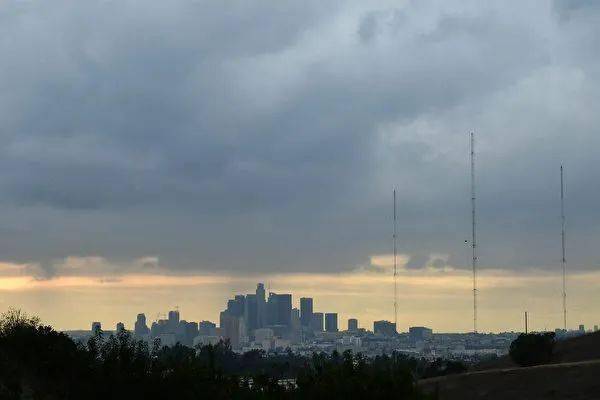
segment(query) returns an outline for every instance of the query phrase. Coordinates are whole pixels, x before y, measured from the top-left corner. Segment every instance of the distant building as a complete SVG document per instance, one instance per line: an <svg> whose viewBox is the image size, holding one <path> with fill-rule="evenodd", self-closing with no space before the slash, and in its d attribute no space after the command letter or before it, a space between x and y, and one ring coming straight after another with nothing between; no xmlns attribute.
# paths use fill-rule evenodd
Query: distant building
<svg viewBox="0 0 600 400"><path fill-rule="evenodd" d="M256 294L246 294L244 313L245 322L248 332L251 332L259 327L258 314L258 305L257 298Z"/></svg>
<svg viewBox="0 0 600 400"><path fill-rule="evenodd" d="M168 312L168 318L166 327L164 327L163 332L164 333L171 333L176 334L178 330L179 326L180 319L180 315L178 310L173 310Z"/></svg>
<svg viewBox="0 0 600 400"><path fill-rule="evenodd" d="M92 322L91 329L91 333L94 335L101 333L102 330L100 322Z"/></svg>
<svg viewBox="0 0 600 400"><path fill-rule="evenodd" d="M256 290L257 314L257 328L261 328L266 326L267 322L266 315L266 304L264 284L258 282Z"/></svg>
<svg viewBox="0 0 600 400"><path fill-rule="evenodd" d="M229 314L233 316L244 317L245 307L245 303L246 299L244 295L236 295L234 299L228 300L227 306L227 310Z"/></svg>
<svg viewBox="0 0 600 400"><path fill-rule="evenodd" d="M579 327L579 332L584 333L585 333L585 328L584 324L580 324Z"/></svg>
<svg viewBox="0 0 600 400"><path fill-rule="evenodd" d="M301 340L301 329L300 310L296 308L293 308L291 312L291 332L290 338L294 341L296 342Z"/></svg>
<svg viewBox="0 0 600 400"><path fill-rule="evenodd" d="M379 321L374 321L374 328L373 330L375 334L377 334L385 336L394 336L397 334L396 325L393 323L389 321L383 320Z"/></svg>
<svg viewBox="0 0 600 400"><path fill-rule="evenodd" d="M274 333L272 329L266 328L261 328L254 331L255 338L255 341L258 342L263 342L263 341L272 339L274 337Z"/></svg>
<svg viewBox="0 0 600 400"><path fill-rule="evenodd" d="M291 343L290 341L286 339L276 338L274 339L273 348L282 350L289 347Z"/></svg>
<svg viewBox="0 0 600 400"><path fill-rule="evenodd" d="M344 336L336 341L336 349L340 354L347 350L350 350L354 352L361 352L362 340L360 337L350 336Z"/></svg>
<svg viewBox="0 0 600 400"><path fill-rule="evenodd" d="M409 335L410 339L414 342L421 341L431 338L433 333L432 329L424 327L410 327L409 330Z"/></svg>
<svg viewBox="0 0 600 400"><path fill-rule="evenodd" d="M157 337L160 341L161 347L170 347L174 346L177 342L176 334L172 333L163 333L157 336Z"/></svg>
<svg viewBox="0 0 600 400"><path fill-rule="evenodd" d="M202 346L209 345L214 345L218 344L221 339L221 337L214 335L200 335L196 337L195 337L193 341L193 345L194 347L198 345Z"/></svg>
<svg viewBox="0 0 600 400"><path fill-rule="evenodd" d="M268 329L272 329L274 333L274 336L281 338L289 338L291 333L291 332L288 326L280 325L270 325L269 324Z"/></svg>
<svg viewBox="0 0 600 400"><path fill-rule="evenodd" d="M227 305L227 309L220 313L220 327L222 336L230 341L232 348L238 349L243 338L245 338L247 332L246 327L246 296L242 295L237 295L232 299L228 300ZM251 315L252 310L248 310L249 314L248 316L249 320L253 319Z"/></svg>
<svg viewBox="0 0 600 400"><path fill-rule="evenodd" d="M292 294L283 294L269 293L267 304L267 317L268 325L273 326L278 325L287 327L289 329L291 326Z"/></svg>
<svg viewBox="0 0 600 400"><path fill-rule="evenodd" d="M223 311L220 315L220 327L222 331L222 334L225 339L229 339L232 348L237 349L239 348L242 340L246 333L244 323L244 318L240 316L235 315L231 315L228 311Z"/></svg>
<svg viewBox="0 0 600 400"><path fill-rule="evenodd" d="M348 319L348 326L347 330L350 332L354 332L358 331L358 320L354 318L350 318L352 319Z"/></svg>
<svg viewBox="0 0 600 400"><path fill-rule="evenodd" d="M300 299L300 318L302 327L310 327L312 322L313 312L313 299L304 297Z"/></svg>
<svg viewBox="0 0 600 400"><path fill-rule="evenodd" d="M155 338L164 333L175 333L169 330L169 321L164 319L160 319L157 321L152 323L150 330L150 332L151 336Z"/></svg>
<svg viewBox="0 0 600 400"><path fill-rule="evenodd" d="M179 322L180 318L180 315L178 310L173 310L175 311L169 311L168 314L168 318L169 324L172 324L172 326L176 326Z"/></svg>
<svg viewBox="0 0 600 400"><path fill-rule="evenodd" d="M594 332L597 332L598 330L598 325L594 325Z"/></svg>
<svg viewBox="0 0 600 400"><path fill-rule="evenodd" d="M125 332L125 327L123 323L122 322L118 322L116 325L116 333L120 333Z"/></svg>
<svg viewBox="0 0 600 400"><path fill-rule="evenodd" d="M216 336L216 324L213 323L209 321L201 321L198 325L198 334L202 336Z"/></svg>
<svg viewBox="0 0 600 400"><path fill-rule="evenodd" d="M312 331L317 332L322 332L324 329L324 317L323 313L318 312L314 313L313 314L313 315L311 323L311 327Z"/></svg>
<svg viewBox="0 0 600 400"><path fill-rule="evenodd" d="M325 331L328 332L338 332L338 317L337 313L326 313L325 316Z"/></svg>
<svg viewBox="0 0 600 400"><path fill-rule="evenodd" d="M182 331L184 331L179 334L182 335L178 338L184 345L191 346L195 337L198 336L199 332L198 327L198 323L194 322L181 321L180 323L182 326Z"/></svg>
<svg viewBox="0 0 600 400"><path fill-rule="evenodd" d="M134 325L134 335L140 337L147 335L151 332L150 331L147 325L146 320L145 314L141 313L137 315L137 317L136 321Z"/></svg>

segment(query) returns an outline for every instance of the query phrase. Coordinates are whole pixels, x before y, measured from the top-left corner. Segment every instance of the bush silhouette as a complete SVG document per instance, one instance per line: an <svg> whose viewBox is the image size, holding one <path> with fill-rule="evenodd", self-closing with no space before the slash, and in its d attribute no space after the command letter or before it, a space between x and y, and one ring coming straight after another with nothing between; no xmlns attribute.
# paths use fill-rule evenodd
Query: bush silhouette
<svg viewBox="0 0 600 400"><path fill-rule="evenodd" d="M543 333L520 334L511 344L509 353L512 360L521 366L529 366L548 363L552 360L553 351L555 342L555 334L551 332L547 332Z"/></svg>

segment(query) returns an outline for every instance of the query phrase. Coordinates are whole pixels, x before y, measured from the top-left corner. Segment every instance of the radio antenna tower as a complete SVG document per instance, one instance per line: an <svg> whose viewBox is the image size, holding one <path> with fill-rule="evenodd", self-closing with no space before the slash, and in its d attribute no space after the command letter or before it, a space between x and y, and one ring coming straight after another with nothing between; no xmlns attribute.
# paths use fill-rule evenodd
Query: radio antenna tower
<svg viewBox="0 0 600 400"><path fill-rule="evenodd" d="M472 217L472 261L473 283L473 332L477 334L477 265L478 261L477 252L476 219L476 198L475 175L475 146L474 133L470 132L470 142L471 150L470 154L471 168L471 195Z"/></svg>
<svg viewBox="0 0 600 400"><path fill-rule="evenodd" d="M398 327L397 322L398 315L397 304L397 248L396 241L397 235L397 231L396 200L396 191L394 188L393 193L393 268L394 290L394 323L397 332Z"/></svg>
<svg viewBox="0 0 600 400"><path fill-rule="evenodd" d="M563 167L561 163L560 170L561 192L561 233L562 255L562 289L563 311L563 326L565 331L567 328L567 324L566 287L566 261L565 238L565 224L564 201L564 190Z"/></svg>

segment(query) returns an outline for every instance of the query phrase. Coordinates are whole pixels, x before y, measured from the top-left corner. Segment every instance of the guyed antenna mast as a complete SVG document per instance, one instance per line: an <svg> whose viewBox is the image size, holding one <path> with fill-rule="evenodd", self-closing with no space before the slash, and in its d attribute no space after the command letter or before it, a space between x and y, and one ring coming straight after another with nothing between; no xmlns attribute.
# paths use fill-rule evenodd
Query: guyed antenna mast
<svg viewBox="0 0 600 400"><path fill-rule="evenodd" d="M471 195L472 217L472 239L471 243L472 247L472 262L473 284L473 332L477 333L477 279L477 266L478 262L477 249L476 222L476 197L475 174L475 146L474 133L471 131L470 136L471 153L470 151L471 171Z"/></svg>

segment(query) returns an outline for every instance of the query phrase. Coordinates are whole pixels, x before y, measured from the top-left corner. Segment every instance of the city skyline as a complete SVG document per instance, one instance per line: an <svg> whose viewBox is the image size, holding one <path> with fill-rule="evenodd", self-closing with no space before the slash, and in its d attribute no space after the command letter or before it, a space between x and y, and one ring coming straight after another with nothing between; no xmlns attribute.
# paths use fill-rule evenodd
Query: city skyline
<svg viewBox="0 0 600 400"><path fill-rule="evenodd" d="M263 283L257 283L254 293L231 294L220 314L218 323L206 320L194 321L182 318L179 308L159 315L150 325L144 313L137 314L134 328L128 330L123 322L117 322L115 330L103 328L100 321L92 321L90 330L65 331L75 340L85 342L91 337L102 333L104 338L127 331L137 340L150 344L171 347L178 343L190 347L214 345L222 341L227 342L233 351L244 353L255 350L263 351L267 354L285 353L291 351L298 354L309 355L315 352L328 352L349 350L362 353L369 357L394 350L433 359L441 355L470 362L493 355L499 356L506 355L512 342L520 331L492 333L479 332L455 333L437 332L426 326L411 326L405 330L398 330L395 323L387 320L374 320L372 327L363 325L355 318L349 318L344 330L337 311L331 310L324 312L315 310L315 299L308 297L300 297L299 301L294 302L292 294L267 292ZM566 330L557 327L552 334L564 339L598 331L598 325L586 328L584 324L579 324L576 329ZM528 315L526 311L524 332L528 333Z"/></svg>
<svg viewBox="0 0 600 400"><path fill-rule="evenodd" d="M477 134L477 205L478 331L520 330L523 311L529 311L533 330L562 326L560 165L564 165L568 274L566 281L569 328L595 325L600 302L600 257L595 245L600 239L600 173L598 169L600 77L596 37L600 37L600 8L592 1L524 0L519 6L471 1L357 1L262 4L253 2L212 4L190 0L134 2L57 2L11 1L1 4L0 47L0 122L0 311L16 306L63 330L87 327L90 319L111 325L143 309L148 316L178 305L197 320L218 320L220 308L229 293L244 293L252 282L261 281L274 290L319 299L319 310L338 309L341 322L353 317L368 324L378 320L395 321L393 306L391 192L397 196L398 327L426 325L437 331L464 332L472 330L471 236L468 132Z"/></svg>
<svg viewBox="0 0 600 400"><path fill-rule="evenodd" d="M218 323L219 313L234 293L250 293L257 279L253 277L241 279L207 276L202 278L196 277L176 278L176 282L169 282L170 277L153 277L154 284L148 288L145 283L128 280L70 287L61 285L55 290L66 291L67 296L52 297L53 290L45 290L47 296L34 296L28 288L28 299L34 303L22 302L23 309L28 312L35 307L43 321L63 330L86 329L91 320L98 320L107 326L113 326L118 322L124 322L130 328L131 316L141 312L145 313L149 321L157 320L156 315L176 306L193 321L209 320ZM343 327L349 318L357 318L363 327L371 326L375 320L393 320L392 276L370 273L356 273L356 275L273 277L271 291L292 293L294 307L299 308L301 297L312 297L315 304L315 311L338 311L339 324ZM553 287L560 284L560 276L533 274L517 281L501 272L492 277L483 277L481 283L486 292L481 310L482 332L518 331L523 329L522 313L525 306L530 314L530 329L539 330L553 329L561 326L560 296L552 292ZM405 275L406 270L400 269L399 331L406 331L409 326L428 326L439 332L469 332L472 328L472 316L469 311L472 305L471 278L468 272L462 273L457 286L457 274L450 278L443 274L435 276ZM574 276L571 283L573 292L571 329L576 329L581 322L590 327L598 323L594 307L587 307L589 294L585 287L595 290L596 275ZM498 302L504 302L504 307L512 310L507 324L498 312ZM530 289L542 283L547 293L531 298ZM114 296L128 298L124 304L107 301ZM161 298L156 298L156 292L162 297L177 299L167 306ZM62 316L62 310L69 307L72 312ZM554 301L557 307L549 308L547 301ZM52 316L54 308L54 315L61 314L62 321ZM381 287L388 289L388 293L381 293ZM337 292L331 289L331 285L337 285ZM412 285L405 285L408 279ZM58 304L60 313L55 310Z"/></svg>

